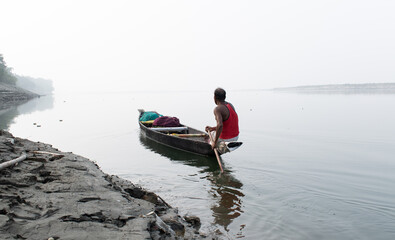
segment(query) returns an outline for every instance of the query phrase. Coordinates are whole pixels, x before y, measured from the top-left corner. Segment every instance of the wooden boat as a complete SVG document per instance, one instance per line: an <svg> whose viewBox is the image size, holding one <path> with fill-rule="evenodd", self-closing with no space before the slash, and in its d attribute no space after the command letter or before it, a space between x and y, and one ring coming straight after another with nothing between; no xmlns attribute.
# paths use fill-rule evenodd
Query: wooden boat
<svg viewBox="0 0 395 240"><path fill-rule="evenodd" d="M214 156L215 154L210 144L209 136L204 132L181 124L181 127L170 128L152 127L152 121L143 122L139 121L140 118L145 111L140 109L139 110L140 114L138 119L141 131L148 138L164 145L174 148L189 152L196 154L207 156Z"/></svg>

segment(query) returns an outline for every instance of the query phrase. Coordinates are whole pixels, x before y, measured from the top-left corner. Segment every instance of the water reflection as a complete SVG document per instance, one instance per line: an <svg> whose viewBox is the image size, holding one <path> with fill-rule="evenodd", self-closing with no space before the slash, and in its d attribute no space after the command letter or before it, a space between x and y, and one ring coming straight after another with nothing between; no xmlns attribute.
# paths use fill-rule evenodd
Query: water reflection
<svg viewBox="0 0 395 240"><path fill-rule="evenodd" d="M8 129L11 124L16 117L22 114L28 114L33 112L46 110L48 109L52 109L54 104L54 99L52 95L48 95L46 96L42 96L31 100L21 104L12 106L5 109L0 110L0 129Z"/></svg>
<svg viewBox="0 0 395 240"><path fill-rule="evenodd" d="M54 107L54 99L53 95L47 95L45 96L41 96L37 98L35 98L25 103L18 106L18 110L20 113L21 114L26 114L38 111L42 111L46 110L51 109Z"/></svg>
<svg viewBox="0 0 395 240"><path fill-rule="evenodd" d="M189 166L193 166L202 169L198 172L205 174L205 178L211 183L211 189L209 190L209 194L216 203L211 207L212 215L214 218L214 224L223 226L226 231L229 231L228 227L232 222L235 219L243 213L242 206L242 199L245 195L241 192L243 184L231 174L231 170L224 166L224 174L220 174L218 163L215 157L206 157L193 154L171 148L156 142L148 138L146 138L144 134L140 133L140 141L143 146L148 149L163 156L168 158L173 161L177 161Z"/></svg>
<svg viewBox="0 0 395 240"><path fill-rule="evenodd" d="M8 129L14 118L19 115L16 106L12 106L12 107L6 109L0 110L0 129Z"/></svg>
<svg viewBox="0 0 395 240"><path fill-rule="evenodd" d="M212 209L214 219L214 223L219 225L224 226L225 230L230 231L226 228L231 224L234 219L238 217L243 213L242 206L242 198L244 195L241 191L243 185L240 181L235 179L231 174L227 173L225 174L215 174L208 176L208 180L213 183L211 191L213 197L218 200L216 205L212 206L211 211Z"/></svg>

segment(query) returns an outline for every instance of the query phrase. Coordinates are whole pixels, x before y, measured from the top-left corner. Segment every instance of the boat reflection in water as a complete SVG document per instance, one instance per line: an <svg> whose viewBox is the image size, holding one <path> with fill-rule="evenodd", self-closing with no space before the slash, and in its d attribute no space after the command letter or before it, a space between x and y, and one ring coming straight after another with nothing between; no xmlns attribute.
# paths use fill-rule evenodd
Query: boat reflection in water
<svg viewBox="0 0 395 240"><path fill-rule="evenodd" d="M206 175L205 178L211 183L210 186L209 194L213 199L215 203L211 208L212 214L214 218L214 224L223 226L226 231L228 231L228 227L234 219L238 217L243 213L242 206L242 199L244 195L241 191L243 184L230 173L233 172L224 165L224 173L220 175L220 170L217 161L215 157L209 157L201 156L172 148L159 143L148 138L142 133L140 133L140 141L143 146L152 151L166 157L172 161L177 161L189 166L193 166L199 168L201 173Z"/></svg>

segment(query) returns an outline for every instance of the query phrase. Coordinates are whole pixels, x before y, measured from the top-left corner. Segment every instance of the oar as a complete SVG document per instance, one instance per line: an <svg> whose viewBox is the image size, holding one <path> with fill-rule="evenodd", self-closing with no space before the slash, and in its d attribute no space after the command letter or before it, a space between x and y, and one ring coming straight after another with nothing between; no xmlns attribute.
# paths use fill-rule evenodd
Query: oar
<svg viewBox="0 0 395 240"><path fill-rule="evenodd" d="M220 156L219 156L217 148L215 146L214 150L218 163L220 167L221 173L223 173L223 170L222 165L220 160ZM208 131L208 134L210 138L211 142L214 142L213 138L210 131Z"/></svg>

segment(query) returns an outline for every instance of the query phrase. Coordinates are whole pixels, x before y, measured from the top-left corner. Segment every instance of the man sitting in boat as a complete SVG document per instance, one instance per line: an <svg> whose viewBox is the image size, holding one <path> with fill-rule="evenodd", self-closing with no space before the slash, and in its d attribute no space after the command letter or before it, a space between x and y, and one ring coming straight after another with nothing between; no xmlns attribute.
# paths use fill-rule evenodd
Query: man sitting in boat
<svg viewBox="0 0 395 240"><path fill-rule="evenodd" d="M214 142L211 143L212 147L215 148L219 142L223 141L228 142L238 141L239 131L238 120L238 116L233 105L230 103L225 101L226 97L226 93L224 89L218 87L214 92L214 99L216 106L214 110L215 120L216 118L217 125L214 127L207 126L205 131L215 131Z"/></svg>

